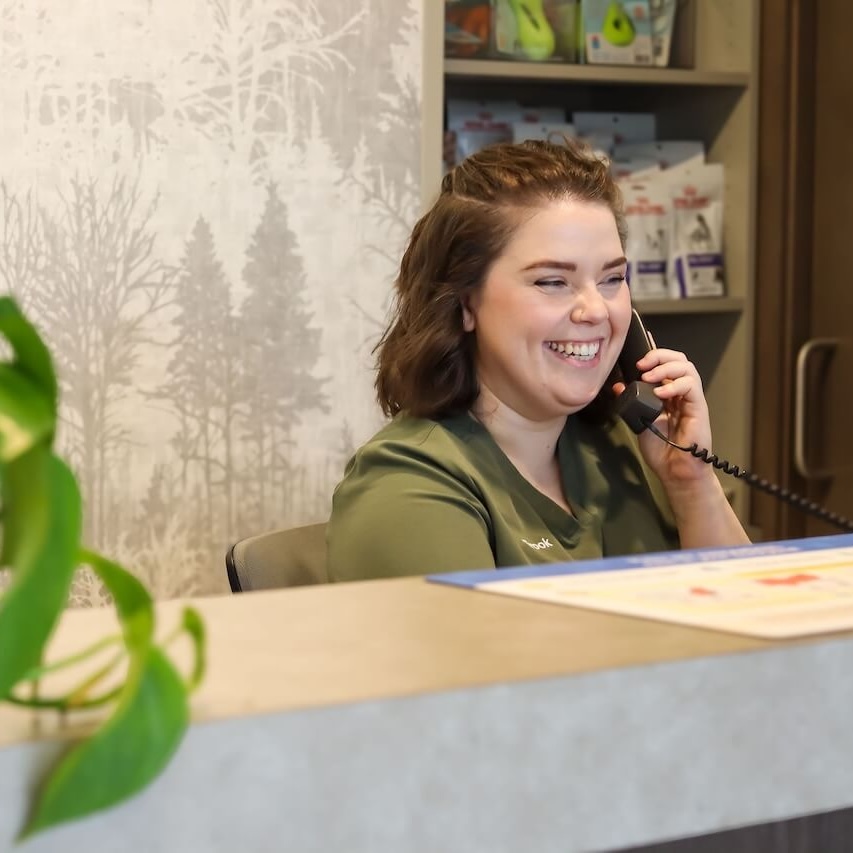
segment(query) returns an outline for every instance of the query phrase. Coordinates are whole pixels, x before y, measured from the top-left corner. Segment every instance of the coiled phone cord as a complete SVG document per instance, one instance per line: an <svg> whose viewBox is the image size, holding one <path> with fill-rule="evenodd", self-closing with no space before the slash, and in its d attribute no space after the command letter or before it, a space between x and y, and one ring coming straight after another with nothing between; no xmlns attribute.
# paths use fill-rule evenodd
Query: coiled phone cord
<svg viewBox="0 0 853 853"><path fill-rule="evenodd" d="M788 503L798 509L845 531L853 531L853 521L836 513L832 512L800 495L771 482L725 460L720 460L718 456L694 443L689 446L682 446L672 441L651 422L643 420L648 429L673 448L686 452L719 470L736 478L745 480L748 484Z"/></svg>

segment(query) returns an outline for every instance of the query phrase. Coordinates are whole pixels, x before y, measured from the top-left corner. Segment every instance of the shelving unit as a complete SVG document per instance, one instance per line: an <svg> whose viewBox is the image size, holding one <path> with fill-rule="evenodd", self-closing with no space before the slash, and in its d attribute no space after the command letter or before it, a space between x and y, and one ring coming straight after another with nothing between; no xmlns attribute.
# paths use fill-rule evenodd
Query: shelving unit
<svg viewBox="0 0 853 853"><path fill-rule="evenodd" d="M444 59L442 46L424 58L432 115L446 98L515 99L523 103L561 106L569 116L576 110L649 111L656 113L659 139L703 139L709 161L725 165L725 256L727 293L725 298L638 303L659 344L686 352L701 372L712 417L715 452L749 469L752 400L753 250L755 228L756 116L755 78L757 65L758 0L690 0L680 6L681 22L672 51L677 65L690 67L649 68L525 62L496 59ZM441 170L441 135L438 131L426 141L424 198L427 203L437 188ZM744 485L726 477L724 483L741 518L746 520L747 503ZM443 4L427 3L425 26L443 28Z"/></svg>
<svg viewBox="0 0 853 853"><path fill-rule="evenodd" d="M749 73L733 71L699 71L694 69L637 67L628 69L620 66L604 66L477 59L460 59L444 58L444 78L463 78L513 80L532 80L569 83L618 83L628 85L672 85L746 87L749 83Z"/></svg>
<svg viewBox="0 0 853 853"><path fill-rule="evenodd" d="M744 311L745 300L741 298L722 297L718 298L698 298L686 300L647 300L635 302L635 307L643 316L654 317L666 315L709 314L740 314Z"/></svg>

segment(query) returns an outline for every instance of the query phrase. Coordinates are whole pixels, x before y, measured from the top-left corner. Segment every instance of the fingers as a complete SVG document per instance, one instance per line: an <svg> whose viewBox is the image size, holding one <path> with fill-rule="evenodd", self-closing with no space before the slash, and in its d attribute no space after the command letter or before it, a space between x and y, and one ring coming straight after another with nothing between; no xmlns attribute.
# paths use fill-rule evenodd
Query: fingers
<svg viewBox="0 0 853 853"><path fill-rule="evenodd" d="M660 430L665 430L676 443L686 446L693 444L702 447L711 447L710 423L707 402L704 396L701 379L695 365L681 352L665 349L654 349L638 361L642 380L654 384L654 394L665 404L656 424ZM661 452L659 448L652 445L653 452Z"/></svg>
<svg viewBox="0 0 853 853"><path fill-rule="evenodd" d="M638 366L643 372L641 377L644 381L652 383L670 383L683 378L689 378L695 387L702 388L701 378L694 364L688 360L683 353L671 350L659 349L651 351L638 362ZM684 382L680 386L684 388Z"/></svg>
<svg viewBox="0 0 853 853"><path fill-rule="evenodd" d="M689 363L686 355L682 352L664 348L654 348L647 353L639 360L638 364L645 368L650 368L658 364L673 362L684 362Z"/></svg>
<svg viewBox="0 0 853 853"><path fill-rule="evenodd" d="M683 376L668 381L664 384L655 387L654 392L657 397L662 400L673 400L679 398L694 399L701 390L698 377Z"/></svg>

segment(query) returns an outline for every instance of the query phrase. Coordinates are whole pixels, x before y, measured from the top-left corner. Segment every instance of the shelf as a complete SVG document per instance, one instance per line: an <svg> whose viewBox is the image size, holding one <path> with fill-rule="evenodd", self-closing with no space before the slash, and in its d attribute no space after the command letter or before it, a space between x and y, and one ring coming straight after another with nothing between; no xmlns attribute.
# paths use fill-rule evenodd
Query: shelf
<svg viewBox="0 0 853 853"><path fill-rule="evenodd" d="M712 314L741 313L744 308L744 300L740 298L728 297L711 297L709 298L695 298L664 300L635 300L634 305L641 315L647 316L658 315Z"/></svg>
<svg viewBox="0 0 853 853"><path fill-rule="evenodd" d="M532 80L547 82L574 82L595 84L697 86L746 88L751 80L748 72L711 71L698 71L694 69L591 65L563 63L543 63L506 60L485 60L444 58L444 74L449 77L481 79Z"/></svg>

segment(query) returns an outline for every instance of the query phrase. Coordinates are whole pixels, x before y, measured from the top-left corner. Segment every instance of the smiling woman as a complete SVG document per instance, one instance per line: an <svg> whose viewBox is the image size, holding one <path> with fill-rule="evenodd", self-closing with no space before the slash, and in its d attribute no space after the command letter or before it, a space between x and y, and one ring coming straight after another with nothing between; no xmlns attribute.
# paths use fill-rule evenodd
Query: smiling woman
<svg viewBox="0 0 853 853"><path fill-rule="evenodd" d="M625 280L626 265L613 211L605 204L569 198L547 202L541 210L522 220L505 247L486 273L484 284L462 303L463 331L477 335L475 366L481 390L473 410L482 420L499 411L501 403L527 419L538 422L565 417L586 407L598 395L615 363L631 320L631 299Z"/></svg>
<svg viewBox="0 0 853 853"><path fill-rule="evenodd" d="M401 263L394 315L378 346L378 403L393 420L356 453L335 493L328 535L330 579L345 580L559 561L674 548L737 544L748 541L711 470L646 433L638 438L608 411L621 384L613 372L631 321L631 296L626 280L625 235L620 193L606 164L585 147L567 140L564 145L536 141L490 147L466 159L444 177L439 199L415 227ZM682 353L655 348L636 364L664 405L659 424L678 443L711 446L708 412L697 371Z"/></svg>

